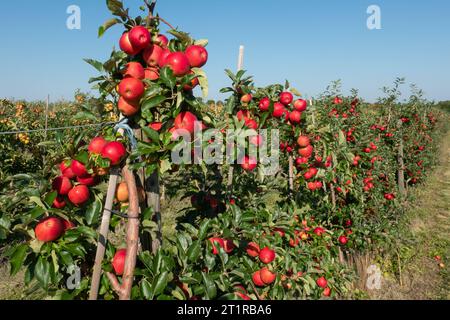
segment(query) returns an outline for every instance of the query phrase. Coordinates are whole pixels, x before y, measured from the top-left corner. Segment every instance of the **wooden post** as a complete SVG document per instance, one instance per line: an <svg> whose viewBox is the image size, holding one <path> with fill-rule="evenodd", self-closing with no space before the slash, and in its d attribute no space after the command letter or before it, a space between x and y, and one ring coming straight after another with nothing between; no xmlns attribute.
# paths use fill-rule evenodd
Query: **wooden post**
<svg viewBox="0 0 450 320"><path fill-rule="evenodd" d="M332 182L330 185L331 196L332 200L332 206L334 210L336 207L336 197L334 185Z"/></svg>
<svg viewBox="0 0 450 320"><path fill-rule="evenodd" d="M294 192L294 163L292 154L290 154L288 160L289 158L289 190L290 196L292 196Z"/></svg>
<svg viewBox="0 0 450 320"><path fill-rule="evenodd" d="M119 168L113 168L109 179L108 190L101 223L98 242L96 255L92 278L90 291L89 300L97 300L102 270L102 264L104 256L106 249L107 239L110 225L111 213L113 203L115 196L117 185L119 177Z"/></svg>
<svg viewBox="0 0 450 320"><path fill-rule="evenodd" d="M127 166L123 169L122 174L124 179L127 184L129 193L129 206L128 213L127 234L126 238L127 250L125 261L124 272L122 279L122 284L120 284L116 276L108 271L107 276L110 281L112 286L118 295L120 300L130 300L132 287L133 286L134 272L137 259L139 239L139 227L140 223L139 218L139 200L135 176L133 172Z"/></svg>
<svg viewBox="0 0 450 320"><path fill-rule="evenodd" d="M228 195L231 197L233 189L233 185L234 167L234 163L230 164L228 175L227 187ZM240 71L243 69L244 61L244 54L245 48L242 44L239 49L238 64L238 71Z"/></svg>

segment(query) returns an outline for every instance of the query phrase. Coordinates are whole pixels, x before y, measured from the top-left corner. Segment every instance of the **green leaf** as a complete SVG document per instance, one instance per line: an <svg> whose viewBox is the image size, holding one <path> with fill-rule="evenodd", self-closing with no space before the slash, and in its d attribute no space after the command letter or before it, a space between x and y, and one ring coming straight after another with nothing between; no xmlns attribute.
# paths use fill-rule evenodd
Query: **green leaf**
<svg viewBox="0 0 450 320"><path fill-rule="evenodd" d="M79 153L75 158L75 160L76 160L82 163L83 164L87 164L89 160L89 155L87 151L83 151Z"/></svg>
<svg viewBox="0 0 450 320"><path fill-rule="evenodd" d="M140 287L142 295L147 299L150 300L152 296L152 287L150 283L146 280L145 279L141 282Z"/></svg>
<svg viewBox="0 0 450 320"><path fill-rule="evenodd" d="M96 60L90 59L83 59L84 61L94 67L97 71L102 72L104 71L103 65L104 64Z"/></svg>
<svg viewBox="0 0 450 320"><path fill-rule="evenodd" d="M98 34L98 38L101 38L106 31L110 28L116 24L120 23L121 22L120 20L116 18L112 18L112 19L107 20L103 25L99 27Z"/></svg>
<svg viewBox="0 0 450 320"><path fill-rule="evenodd" d="M203 46L201 47L206 47L208 44L208 40L206 39L199 39L195 41L194 44L194 45Z"/></svg>
<svg viewBox="0 0 450 320"><path fill-rule="evenodd" d="M145 134L148 138L154 142L159 142L159 133L156 131L149 127L142 127L142 129Z"/></svg>
<svg viewBox="0 0 450 320"><path fill-rule="evenodd" d="M207 98L209 94L209 85L208 80L206 74L202 69L196 68L192 68L192 70L197 77L198 77L199 83L202 89L203 98Z"/></svg>
<svg viewBox="0 0 450 320"><path fill-rule="evenodd" d="M10 274L13 276L17 274L20 270L26 257L28 254L28 249L29 247L25 244L21 244L16 247L10 258L10 262L11 266Z"/></svg>
<svg viewBox="0 0 450 320"><path fill-rule="evenodd" d="M191 44L192 43L192 39L188 34L184 32L178 31L172 29L167 32L172 35L182 42L183 43L187 44Z"/></svg>
<svg viewBox="0 0 450 320"><path fill-rule="evenodd" d="M203 282L205 286L205 291L207 299L211 300L215 298L217 294L217 290L216 286L214 282L209 275L203 272L202 271L202 276Z"/></svg>
<svg viewBox="0 0 450 320"><path fill-rule="evenodd" d="M294 88L290 88L290 92L294 94L296 96L301 97L302 95L298 90Z"/></svg>
<svg viewBox="0 0 450 320"><path fill-rule="evenodd" d="M50 263L41 256L40 256L36 264L34 271L35 276L43 288L47 288L50 281Z"/></svg>
<svg viewBox="0 0 450 320"><path fill-rule="evenodd" d="M58 195L56 191L55 191L48 193L45 198L44 201L49 207L52 206L52 205L54 201L57 197L57 195Z"/></svg>
<svg viewBox="0 0 450 320"><path fill-rule="evenodd" d="M88 225L91 225L98 220L102 207L102 203L99 199L95 198L97 199L87 207L85 214L85 218Z"/></svg>
<svg viewBox="0 0 450 320"><path fill-rule="evenodd" d="M143 112L149 111L150 110L156 107L161 105L167 98L166 97L162 95L158 95L144 101L142 105L142 108Z"/></svg>
<svg viewBox="0 0 450 320"><path fill-rule="evenodd" d="M171 160L165 159L160 162L160 173L163 174L167 172L172 169L172 165L170 161Z"/></svg>
<svg viewBox="0 0 450 320"><path fill-rule="evenodd" d="M160 74L160 79L165 85L171 89L173 89L176 85L176 78L174 75L173 71L168 67L165 67L161 69Z"/></svg>
<svg viewBox="0 0 450 320"><path fill-rule="evenodd" d="M96 121L98 120L97 116L96 116L91 112L83 111L81 111L74 115L72 119L75 120L83 121L87 120Z"/></svg>
<svg viewBox="0 0 450 320"><path fill-rule="evenodd" d="M201 240L205 239L206 236L208 231L211 220L207 219L202 222L200 226L198 235L198 239Z"/></svg>
<svg viewBox="0 0 450 320"><path fill-rule="evenodd" d="M160 295L163 292L167 285L168 281L168 277L169 275L167 271L161 273L153 282L151 299L152 299L156 296Z"/></svg>
<svg viewBox="0 0 450 320"><path fill-rule="evenodd" d="M40 198L33 196L31 197L30 198L30 202L32 202L36 204L41 208L45 210L47 209L46 205L44 204Z"/></svg>
<svg viewBox="0 0 450 320"><path fill-rule="evenodd" d="M199 240L195 241L194 241L187 251L187 254L189 261L193 262L197 261L198 257L200 256L201 250L201 245Z"/></svg>

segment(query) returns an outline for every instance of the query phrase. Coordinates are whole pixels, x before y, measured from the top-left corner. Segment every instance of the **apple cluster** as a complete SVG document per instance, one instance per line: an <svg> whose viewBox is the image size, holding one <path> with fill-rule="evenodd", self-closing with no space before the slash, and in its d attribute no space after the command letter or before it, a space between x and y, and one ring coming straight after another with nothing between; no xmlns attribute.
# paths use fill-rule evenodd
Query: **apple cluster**
<svg viewBox="0 0 450 320"><path fill-rule="evenodd" d="M52 181L52 189L58 194L53 202L52 207L58 209L63 209L69 203L76 207L82 206L88 202L91 194L89 188L98 184L100 176L104 175L108 172L108 168L97 167L90 170L81 162L75 159L68 161L64 161L59 165L60 175ZM88 149L90 159L94 160L99 157L108 160L111 166L119 165L125 157L127 153L125 146L121 142L113 141L108 141L101 137L96 137L90 143ZM35 229L35 234L37 239L44 242L49 242L58 239L68 228L73 227L72 223L56 217L46 218L39 222Z"/></svg>
<svg viewBox="0 0 450 320"><path fill-rule="evenodd" d="M135 26L129 31L124 33L120 39L119 44L122 51L133 57L133 62L128 63L123 71L123 79L119 84L117 90L120 96L118 107L124 116L132 116L138 113L140 109L140 101L145 91L145 84L144 80L155 81L159 79L160 75L160 70L165 67L170 68L176 77L181 77L194 73L191 68L200 68L204 66L208 59L208 52L203 46L197 45L189 45L184 52L178 51L172 52L169 47L169 39L164 35L160 34L156 35L152 38L151 32L144 26ZM190 83L184 86L185 91L191 90L200 84L198 78L194 77ZM137 61L144 61L144 66L142 63Z"/></svg>

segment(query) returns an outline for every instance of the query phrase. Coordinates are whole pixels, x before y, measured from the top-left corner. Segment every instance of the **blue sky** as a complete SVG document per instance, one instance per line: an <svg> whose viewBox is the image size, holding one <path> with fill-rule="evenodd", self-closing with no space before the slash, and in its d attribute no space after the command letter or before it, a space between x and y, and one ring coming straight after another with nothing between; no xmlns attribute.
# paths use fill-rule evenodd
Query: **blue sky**
<svg viewBox="0 0 450 320"><path fill-rule="evenodd" d="M210 60L205 68L210 82L210 99L224 99L217 91L228 84L224 68L236 69L239 45L245 45L245 69L254 76L257 86L283 82L287 79L306 96L314 96L323 91L331 81L342 78L344 92L357 87L364 98L372 100L380 95L382 86L391 84L398 75L424 89L428 98L437 100L450 99L450 0L413 1L401 0L350 0L346 1L320 0L311 1L301 0L215 0L159 0L157 12L173 24L190 33L195 38L209 38ZM3 75L0 79L0 98L42 99L49 93L52 100L63 98L70 99L76 89L89 90L88 78L97 73L82 58L106 59L117 42L122 30L118 27L111 28L102 39L97 39L97 29L110 15L103 0L0 1L0 38L2 42L0 53ZM381 7L382 30L367 30L367 7L373 3ZM67 9L68 5L78 5L81 9L81 30L66 29ZM131 11L137 14L142 0L124 0L125 5L135 9Z"/></svg>

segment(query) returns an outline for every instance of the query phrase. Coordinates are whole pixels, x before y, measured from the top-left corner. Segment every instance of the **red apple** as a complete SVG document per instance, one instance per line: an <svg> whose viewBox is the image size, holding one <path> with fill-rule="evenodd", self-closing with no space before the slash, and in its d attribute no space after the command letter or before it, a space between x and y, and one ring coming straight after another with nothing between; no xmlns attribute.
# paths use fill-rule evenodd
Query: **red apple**
<svg viewBox="0 0 450 320"><path fill-rule="evenodd" d="M76 227L74 223L70 221L63 219L62 220L64 227L64 231L66 231L72 229Z"/></svg>
<svg viewBox="0 0 450 320"><path fill-rule="evenodd" d="M235 246L232 240L230 239L224 239L224 247L223 247L226 253L229 254L235 249Z"/></svg>
<svg viewBox="0 0 450 320"><path fill-rule="evenodd" d="M65 162L63 161L60 165L60 170L62 175L67 178L72 179L76 177L76 175L71 168L71 166L66 166Z"/></svg>
<svg viewBox="0 0 450 320"><path fill-rule="evenodd" d="M289 92L284 92L280 94L280 101L283 105L287 106L293 102L293 95Z"/></svg>
<svg viewBox="0 0 450 320"><path fill-rule="evenodd" d="M111 165L113 166L117 165L123 160L127 153L125 146L120 142L113 141L106 144L102 151L102 157L110 160Z"/></svg>
<svg viewBox="0 0 450 320"><path fill-rule="evenodd" d="M129 33L127 32L121 36L119 43L121 50L128 54L129 55L133 56L138 54L141 50L137 48L133 47L129 39Z"/></svg>
<svg viewBox="0 0 450 320"><path fill-rule="evenodd" d="M53 189L57 191L58 193L58 195L67 195L70 191L72 188L72 184L69 178L62 176L55 179L54 178L52 185Z"/></svg>
<svg viewBox="0 0 450 320"><path fill-rule="evenodd" d="M185 75L189 73L190 69L190 66L189 61L186 55L182 52L173 52L175 53L171 53L166 57L165 61L165 65L169 67L173 72L175 76L180 77Z"/></svg>
<svg viewBox="0 0 450 320"><path fill-rule="evenodd" d="M94 137L96 138L92 139L89 145L88 150L90 154L101 154L102 151L107 142L103 137L99 136L100 137Z"/></svg>
<svg viewBox="0 0 450 320"><path fill-rule="evenodd" d="M182 112L175 118L174 125L176 129L184 129L191 133L191 134L194 133L195 127L195 122L199 120L198 119L193 113L189 112Z"/></svg>
<svg viewBox="0 0 450 320"><path fill-rule="evenodd" d="M200 68L206 64L208 59L208 54L207 50L203 47L198 45L192 45L186 48L186 55L188 59L190 66Z"/></svg>
<svg viewBox="0 0 450 320"><path fill-rule="evenodd" d="M302 148L304 148L310 145L311 143L309 137L305 136L299 136L297 140L297 144Z"/></svg>
<svg viewBox="0 0 450 320"><path fill-rule="evenodd" d="M136 114L140 111L140 106L139 102L129 101L124 98L125 97L120 97L118 103L118 108L121 113L126 117L130 117Z"/></svg>
<svg viewBox="0 0 450 320"><path fill-rule="evenodd" d="M157 67L159 64L164 51L160 46L156 45L151 45L144 50L142 55L144 60L150 68L151 67Z"/></svg>
<svg viewBox="0 0 450 320"><path fill-rule="evenodd" d="M125 78L120 82L119 87L119 92L120 96L121 96L128 101L136 101L140 100L140 99L144 93L145 89L145 87L142 81L134 78Z"/></svg>
<svg viewBox="0 0 450 320"><path fill-rule="evenodd" d="M220 245L219 246L219 247L224 248L224 240L222 238L214 237L212 238L209 239L209 240L212 245L213 249L212 248L212 253L215 255L219 254L219 250L216 248L216 244Z"/></svg>
<svg viewBox="0 0 450 320"><path fill-rule="evenodd" d="M323 292L323 294L325 297L329 297L331 294L331 289L328 287L326 287Z"/></svg>
<svg viewBox="0 0 450 320"><path fill-rule="evenodd" d="M260 275L261 279L264 283L268 285L272 284L275 280L277 275L268 270L269 269L265 267L260 270Z"/></svg>
<svg viewBox="0 0 450 320"><path fill-rule="evenodd" d="M142 50L149 46L151 42L151 35L148 29L143 26L134 26L129 32L128 38L132 46L138 50Z"/></svg>
<svg viewBox="0 0 450 320"><path fill-rule="evenodd" d="M342 236L339 237L338 240L340 244L345 245L347 244L348 240L348 238L347 237L342 235Z"/></svg>
<svg viewBox="0 0 450 320"><path fill-rule="evenodd" d="M284 104L278 102L274 104L274 110L272 115L277 118L281 118L287 111L284 105Z"/></svg>
<svg viewBox="0 0 450 320"><path fill-rule="evenodd" d="M321 227L316 227L313 231L313 233L317 235L318 236L320 236L325 233L325 229L324 229Z"/></svg>
<svg viewBox="0 0 450 320"><path fill-rule="evenodd" d="M144 69L144 78L149 80L154 81L158 80L160 76L159 71L159 69L151 67Z"/></svg>
<svg viewBox="0 0 450 320"><path fill-rule="evenodd" d="M307 101L302 99L299 99L294 102L294 107L297 111L302 112L306 111L307 107Z"/></svg>
<svg viewBox="0 0 450 320"><path fill-rule="evenodd" d="M269 110L271 102L269 98L268 97L264 97L266 98L261 99L259 103L259 108L261 112L264 112Z"/></svg>
<svg viewBox="0 0 450 320"><path fill-rule="evenodd" d="M77 176L83 176L87 174L87 171L85 165L80 162L76 160L72 160L71 165L71 167L70 167L73 173Z"/></svg>
<svg viewBox="0 0 450 320"><path fill-rule="evenodd" d="M96 177L88 174L89 175L81 176L77 177L77 182L81 184L82 185L90 186L94 186L97 182L97 181Z"/></svg>
<svg viewBox="0 0 450 320"><path fill-rule="evenodd" d="M150 124L147 126L156 131L160 131L162 127L163 124L160 122L154 122Z"/></svg>
<svg viewBox="0 0 450 320"><path fill-rule="evenodd" d="M64 197L60 196L57 196L53 202L52 207L57 209L61 209L65 207L66 205L66 203Z"/></svg>
<svg viewBox="0 0 450 320"><path fill-rule="evenodd" d="M112 261L112 265L116 275L120 276L123 275L124 271L126 255L127 251L126 249L121 249L117 251Z"/></svg>
<svg viewBox="0 0 450 320"><path fill-rule="evenodd" d="M255 157L251 156L244 156L243 159L241 166L245 171L253 171L257 166L257 160Z"/></svg>
<svg viewBox="0 0 450 320"><path fill-rule="evenodd" d="M168 49L163 49L163 51L160 57L159 63L159 67L162 68L166 65L167 61L167 57L171 54L171 51Z"/></svg>
<svg viewBox="0 0 450 320"><path fill-rule="evenodd" d="M262 249L259 254L259 258L264 264L268 264L272 262L275 258L276 255L274 250L269 249L271 248L266 247Z"/></svg>
<svg viewBox="0 0 450 320"><path fill-rule="evenodd" d="M137 62L131 62L129 63L128 63L123 71L123 74L125 78L129 77L134 78L141 80L144 79L145 75L144 67L139 63Z"/></svg>
<svg viewBox="0 0 450 320"><path fill-rule="evenodd" d="M253 119L249 119L245 121L245 126L249 128L250 129L252 129L257 130L258 128L258 123L254 120Z"/></svg>
<svg viewBox="0 0 450 320"><path fill-rule="evenodd" d="M64 232L64 225L61 219L57 217L50 217L43 220L36 226L35 231L36 238L40 241L45 242L50 242L58 239Z"/></svg>
<svg viewBox="0 0 450 320"><path fill-rule="evenodd" d="M259 245L254 242L251 242L247 244L246 250L247 254L252 257L256 257L259 256L260 250L260 249Z"/></svg>
<svg viewBox="0 0 450 320"><path fill-rule="evenodd" d="M239 121L246 121L250 120L250 112L247 110L242 110L238 111L236 115Z"/></svg>
<svg viewBox="0 0 450 320"><path fill-rule="evenodd" d="M304 156L302 157L310 158L312 155L313 151L313 147L310 145L306 146L308 147L300 148L298 151L299 155Z"/></svg>
<svg viewBox="0 0 450 320"><path fill-rule="evenodd" d="M259 270L255 272L254 273L252 276L252 280L254 284L258 287L264 287L266 284L262 281L261 276L260 270Z"/></svg>
<svg viewBox="0 0 450 320"><path fill-rule="evenodd" d="M169 42L168 38L165 35L159 34L156 39L155 43L164 48L166 48L168 46Z"/></svg>
<svg viewBox="0 0 450 320"><path fill-rule="evenodd" d="M88 201L90 194L88 187L84 185L79 185L77 186L76 186L69 192L68 197L71 203L77 206L81 205Z"/></svg>
<svg viewBox="0 0 450 320"><path fill-rule="evenodd" d="M327 284L327 280L323 277L320 277L320 278L316 280L317 285L322 288L326 288L328 283Z"/></svg>
<svg viewBox="0 0 450 320"><path fill-rule="evenodd" d="M190 84L188 84L184 85L183 89L187 91L192 90L199 85L199 80L197 76L191 80ZM193 75L196 74L192 71L191 71L188 73Z"/></svg>
<svg viewBox="0 0 450 320"><path fill-rule="evenodd" d="M242 96L240 101L241 101L242 104L247 104L251 102L253 98L252 94L246 94Z"/></svg>
<svg viewBox="0 0 450 320"><path fill-rule="evenodd" d="M295 110L291 112L290 111L289 118L290 122L294 124L300 123L302 114L299 111Z"/></svg>

